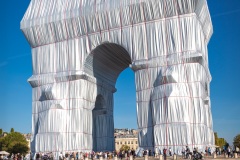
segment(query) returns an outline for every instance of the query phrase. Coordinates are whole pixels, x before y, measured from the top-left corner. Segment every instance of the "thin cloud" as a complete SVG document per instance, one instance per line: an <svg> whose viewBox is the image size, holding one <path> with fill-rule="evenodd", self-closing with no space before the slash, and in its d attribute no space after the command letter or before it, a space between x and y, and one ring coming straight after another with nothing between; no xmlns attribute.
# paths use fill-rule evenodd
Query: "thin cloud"
<svg viewBox="0 0 240 160"><path fill-rule="evenodd" d="M20 58L25 57L31 55L29 53L27 54L23 54L15 56L9 57L8 56L7 60L11 60Z"/></svg>
<svg viewBox="0 0 240 160"><path fill-rule="evenodd" d="M15 56L8 57L5 61L0 62L0 68L5 66L9 64L9 61L16 59L22 58L28 56L32 54L27 53L29 54L23 54Z"/></svg>
<svg viewBox="0 0 240 160"><path fill-rule="evenodd" d="M232 14L240 12L240 9L235 10L229 11L228 11L216 14L211 16L213 18L214 18L218 17Z"/></svg>

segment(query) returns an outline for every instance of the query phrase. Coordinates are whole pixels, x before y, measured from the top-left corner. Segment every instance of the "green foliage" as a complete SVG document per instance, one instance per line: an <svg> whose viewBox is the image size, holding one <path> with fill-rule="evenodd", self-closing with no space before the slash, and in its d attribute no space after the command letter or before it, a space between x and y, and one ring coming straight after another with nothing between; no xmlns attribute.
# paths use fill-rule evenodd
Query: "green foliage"
<svg viewBox="0 0 240 160"><path fill-rule="evenodd" d="M130 151L130 147L127 145L122 145L120 149L120 151L125 151L126 153L129 149Z"/></svg>
<svg viewBox="0 0 240 160"><path fill-rule="evenodd" d="M0 135L2 135L3 134L3 130L1 128L0 130Z"/></svg>
<svg viewBox="0 0 240 160"><path fill-rule="evenodd" d="M217 132L214 132L215 141L215 145L218 145L218 137Z"/></svg>
<svg viewBox="0 0 240 160"><path fill-rule="evenodd" d="M16 142L18 143L12 143L10 146L10 150L9 148L10 152L11 153L15 153L13 154L20 153L25 155L28 151L30 149L28 147L25 143L21 142Z"/></svg>
<svg viewBox="0 0 240 160"><path fill-rule="evenodd" d="M14 132L14 128L11 128L10 133Z"/></svg>
<svg viewBox="0 0 240 160"><path fill-rule="evenodd" d="M7 136L0 138L0 150L4 150L10 153L17 153L24 154L24 155L28 152L29 148L28 147L28 143L23 135L17 132L12 132L7 135Z"/></svg>
<svg viewBox="0 0 240 160"><path fill-rule="evenodd" d="M226 142L225 146L226 150L229 146L229 143Z"/></svg>
<svg viewBox="0 0 240 160"><path fill-rule="evenodd" d="M234 137L233 142L234 146L238 146L236 147L240 148L240 134L238 134L238 135Z"/></svg>
<svg viewBox="0 0 240 160"><path fill-rule="evenodd" d="M226 145L227 142L226 141L224 138L218 138L217 132L214 132L215 140L215 145L219 146L221 148L225 145Z"/></svg>
<svg viewBox="0 0 240 160"><path fill-rule="evenodd" d="M216 144L222 148L226 143L227 143L225 139L223 138L218 138L218 143Z"/></svg>

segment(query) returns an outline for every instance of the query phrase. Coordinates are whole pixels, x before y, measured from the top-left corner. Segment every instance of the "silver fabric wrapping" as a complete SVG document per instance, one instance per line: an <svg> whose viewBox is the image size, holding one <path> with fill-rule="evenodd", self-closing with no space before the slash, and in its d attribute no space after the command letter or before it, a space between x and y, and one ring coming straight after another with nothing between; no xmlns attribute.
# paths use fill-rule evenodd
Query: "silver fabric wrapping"
<svg viewBox="0 0 240 160"><path fill-rule="evenodd" d="M212 33L212 26L206 0L70 0L32 0L21 22L21 28L32 49L32 55L33 75L28 80L33 89L32 96L32 136L31 149L32 153L41 152L74 152L79 151L88 152L92 150L99 151L114 150L113 94L116 90L115 85L118 75L129 66L134 70L137 102L137 118L139 133L139 146L145 149L152 149L157 148L161 149L171 147L173 152L181 153L183 146L189 146L191 150L197 146L199 151L205 150L206 146L214 146L214 140L212 124L209 84L211 77L208 67L208 58L207 45Z"/></svg>

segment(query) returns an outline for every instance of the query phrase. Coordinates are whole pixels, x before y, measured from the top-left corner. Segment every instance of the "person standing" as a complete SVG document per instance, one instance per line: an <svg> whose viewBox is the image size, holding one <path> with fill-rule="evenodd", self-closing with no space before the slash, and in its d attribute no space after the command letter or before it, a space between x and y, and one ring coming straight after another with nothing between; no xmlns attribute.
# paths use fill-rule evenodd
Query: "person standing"
<svg viewBox="0 0 240 160"><path fill-rule="evenodd" d="M172 156L171 147L169 147L169 155Z"/></svg>
<svg viewBox="0 0 240 160"><path fill-rule="evenodd" d="M186 158L188 159L189 158L190 150L188 146L186 146Z"/></svg>
<svg viewBox="0 0 240 160"><path fill-rule="evenodd" d="M77 152L76 155L76 159L78 160L79 158L79 152Z"/></svg>
<svg viewBox="0 0 240 160"><path fill-rule="evenodd" d="M227 149L228 159L230 156L231 150L229 146Z"/></svg>
<svg viewBox="0 0 240 160"><path fill-rule="evenodd" d="M205 152L205 156L209 155L208 154L208 147L206 145Z"/></svg>
<svg viewBox="0 0 240 160"><path fill-rule="evenodd" d="M133 157L134 159L135 157L135 151L132 147L131 153Z"/></svg>
<svg viewBox="0 0 240 160"><path fill-rule="evenodd" d="M158 154L158 149L159 148L155 147L155 157L157 157L159 153Z"/></svg>
<svg viewBox="0 0 240 160"><path fill-rule="evenodd" d="M211 155L211 149L212 148L208 147L208 153L210 157Z"/></svg>
<svg viewBox="0 0 240 160"><path fill-rule="evenodd" d="M119 155L121 160L122 160L123 156L123 151L120 150Z"/></svg>
<svg viewBox="0 0 240 160"><path fill-rule="evenodd" d="M167 149L164 148L163 150L163 154L164 160L168 159L167 158Z"/></svg>
<svg viewBox="0 0 240 160"><path fill-rule="evenodd" d="M236 145L236 153L239 154L239 149Z"/></svg>
<svg viewBox="0 0 240 160"><path fill-rule="evenodd" d="M184 160L185 156L185 148L183 146L182 151L182 157Z"/></svg>
<svg viewBox="0 0 240 160"><path fill-rule="evenodd" d="M152 155L152 151L150 149L148 153L149 157L153 156Z"/></svg>

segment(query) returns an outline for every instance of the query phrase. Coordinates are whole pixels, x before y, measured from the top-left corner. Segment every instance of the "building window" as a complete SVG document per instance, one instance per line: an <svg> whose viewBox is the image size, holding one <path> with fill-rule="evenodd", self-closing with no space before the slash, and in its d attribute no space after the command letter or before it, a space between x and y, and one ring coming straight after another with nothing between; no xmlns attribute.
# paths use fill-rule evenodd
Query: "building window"
<svg viewBox="0 0 240 160"><path fill-rule="evenodd" d="M137 144L138 144L137 140L136 143Z"/></svg>
<svg viewBox="0 0 240 160"><path fill-rule="evenodd" d="M131 144L133 144L133 141L131 141Z"/></svg>
<svg viewBox="0 0 240 160"><path fill-rule="evenodd" d="M122 144L122 142L119 143Z"/></svg>
<svg viewBox="0 0 240 160"><path fill-rule="evenodd" d="M127 144L126 140L125 143L126 144Z"/></svg>
<svg viewBox="0 0 240 160"><path fill-rule="evenodd" d="M128 144L130 144L130 141L128 141Z"/></svg>

